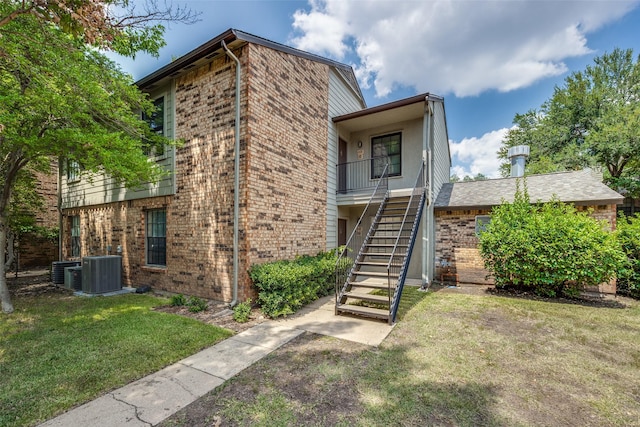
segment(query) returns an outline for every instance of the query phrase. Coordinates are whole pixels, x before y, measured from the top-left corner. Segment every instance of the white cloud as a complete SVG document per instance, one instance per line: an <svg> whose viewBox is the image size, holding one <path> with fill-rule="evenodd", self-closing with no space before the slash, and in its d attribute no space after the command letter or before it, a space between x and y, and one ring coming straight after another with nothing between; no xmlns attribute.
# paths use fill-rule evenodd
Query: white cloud
<svg viewBox="0 0 640 427"><path fill-rule="evenodd" d="M486 133L479 138L465 138L459 142L450 141L450 149L453 166L451 172L462 178L467 175L474 176L480 173L491 178L496 178L500 176L499 170L500 162L497 156L497 153L506 134L509 129L504 128Z"/></svg>
<svg viewBox="0 0 640 427"><path fill-rule="evenodd" d="M357 55L355 70L364 88L374 85L378 96L385 96L399 84L442 95L473 96L488 90L509 91L526 87L543 78L559 75L567 71L564 59L590 53L585 35L619 18L638 5L638 1L472 1L468 0L396 1L310 0L311 11L299 10L293 16L296 35L290 42L299 48L343 60L350 53Z"/></svg>

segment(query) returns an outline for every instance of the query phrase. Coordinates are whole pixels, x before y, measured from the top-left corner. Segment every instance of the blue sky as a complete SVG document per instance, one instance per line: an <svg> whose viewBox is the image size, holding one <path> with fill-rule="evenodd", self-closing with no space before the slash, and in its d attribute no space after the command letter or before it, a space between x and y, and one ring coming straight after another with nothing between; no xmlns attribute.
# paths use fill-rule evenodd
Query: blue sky
<svg viewBox="0 0 640 427"><path fill-rule="evenodd" d="M503 136L512 123L514 115L540 106L572 71L580 71L593 62L593 58L616 48L632 48L636 56L640 54L640 0L393 0L314 0L304 1L282 0L215 0L185 1L173 0L174 5L184 5L201 14L199 22L191 25L171 24L165 34L166 45L157 59L140 54L135 60L111 56L137 80L230 28L234 28L352 65L359 79L368 106L374 106L424 92L444 96L452 157L452 172L462 176L480 173L497 178L499 162L496 154Z"/></svg>

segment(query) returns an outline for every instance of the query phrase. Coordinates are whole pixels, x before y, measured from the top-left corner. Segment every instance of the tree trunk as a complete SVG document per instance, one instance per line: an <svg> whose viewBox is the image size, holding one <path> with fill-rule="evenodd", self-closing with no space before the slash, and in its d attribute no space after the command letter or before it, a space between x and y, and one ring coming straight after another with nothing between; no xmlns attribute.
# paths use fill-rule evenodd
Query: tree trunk
<svg viewBox="0 0 640 427"><path fill-rule="evenodd" d="M0 248L2 255L2 262L0 262L0 300L3 313L11 313L14 311L13 304L12 304L6 279L6 271L4 259L5 255L7 237L7 233L5 224L0 220Z"/></svg>

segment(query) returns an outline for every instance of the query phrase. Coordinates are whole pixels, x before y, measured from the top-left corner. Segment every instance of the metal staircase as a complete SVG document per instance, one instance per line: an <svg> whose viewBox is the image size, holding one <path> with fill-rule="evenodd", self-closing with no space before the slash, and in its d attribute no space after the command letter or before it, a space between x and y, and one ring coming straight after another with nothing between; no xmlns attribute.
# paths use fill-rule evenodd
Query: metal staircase
<svg viewBox="0 0 640 427"><path fill-rule="evenodd" d="M372 201L368 204L337 263L336 272L336 314L344 313L387 320L390 325L395 322L402 292L425 201L424 167L421 167L414 188L408 196L390 198L387 190L379 203L378 208L365 237L362 241L356 254L352 256L355 251L353 239L357 245L359 240L353 235L371 212ZM372 200L380 199L374 197L379 188L373 193Z"/></svg>

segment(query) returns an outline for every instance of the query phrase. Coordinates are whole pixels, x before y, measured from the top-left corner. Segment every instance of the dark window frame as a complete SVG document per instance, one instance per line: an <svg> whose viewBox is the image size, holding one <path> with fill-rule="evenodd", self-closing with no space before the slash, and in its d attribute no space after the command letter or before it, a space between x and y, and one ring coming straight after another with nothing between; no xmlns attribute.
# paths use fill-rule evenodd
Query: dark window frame
<svg viewBox="0 0 640 427"><path fill-rule="evenodd" d="M70 217L70 230L71 238L70 257L81 257L81 238L80 215L74 215Z"/></svg>
<svg viewBox="0 0 640 427"><path fill-rule="evenodd" d="M141 117L150 127L151 131L161 136L166 136L165 131L166 107L164 94L159 97L154 99L153 104L156 110L150 115L148 115L143 112ZM165 157L166 151L164 146L153 146L145 145L144 149L147 156L154 157Z"/></svg>
<svg viewBox="0 0 640 427"><path fill-rule="evenodd" d="M479 215L475 216L475 235L478 236L483 232L486 231L487 226L491 223L491 216L489 215Z"/></svg>
<svg viewBox="0 0 640 427"><path fill-rule="evenodd" d="M149 266L153 266L166 267L166 209L154 209L145 211L145 250L146 258L145 263Z"/></svg>
<svg viewBox="0 0 640 427"><path fill-rule="evenodd" d="M377 136L371 138L371 179L376 179L381 177L385 164L389 164L388 177L397 177L402 176L402 132L394 132Z"/></svg>

